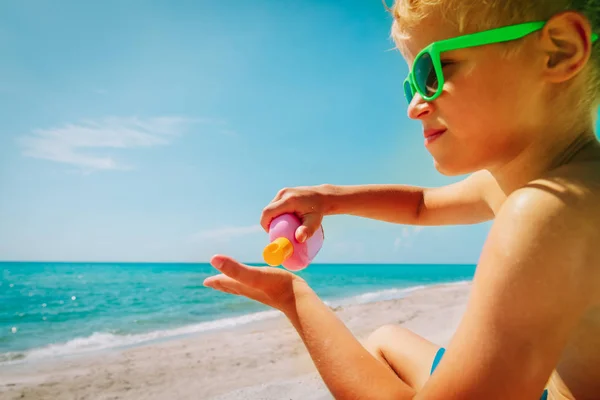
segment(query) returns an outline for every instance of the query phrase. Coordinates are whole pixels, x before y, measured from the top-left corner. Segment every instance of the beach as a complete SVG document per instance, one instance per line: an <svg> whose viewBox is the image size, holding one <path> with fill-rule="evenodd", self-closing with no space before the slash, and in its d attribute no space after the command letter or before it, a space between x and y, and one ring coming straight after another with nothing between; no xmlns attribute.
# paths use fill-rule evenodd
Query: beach
<svg viewBox="0 0 600 400"><path fill-rule="evenodd" d="M328 399L332 398L319 376L303 344L287 319L282 315L275 318L234 327L134 347L106 350L83 355L0 365L0 399L277 399ZM381 325L399 324L442 346L448 344L464 312L471 286L470 282L431 285L414 291L403 298L333 307L335 312L361 341Z"/></svg>

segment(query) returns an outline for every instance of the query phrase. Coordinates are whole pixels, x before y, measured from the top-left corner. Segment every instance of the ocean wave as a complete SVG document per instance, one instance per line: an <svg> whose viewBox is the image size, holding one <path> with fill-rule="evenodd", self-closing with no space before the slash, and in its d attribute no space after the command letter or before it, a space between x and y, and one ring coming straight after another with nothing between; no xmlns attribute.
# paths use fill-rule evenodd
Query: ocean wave
<svg viewBox="0 0 600 400"><path fill-rule="evenodd" d="M403 288L394 288L364 293L354 296L337 299L325 302L332 307L345 306L370 303L381 301L401 299L413 292L429 287L438 285L419 285ZM457 281L443 285L446 287L441 287L437 290L450 290L454 287L469 284L470 281Z"/></svg>
<svg viewBox="0 0 600 400"><path fill-rule="evenodd" d="M417 290L424 288L426 286L416 286L412 287L399 289L386 289L378 291L363 293L359 295L331 300L325 303L332 307L346 306L371 303L380 301L400 299Z"/></svg>
<svg viewBox="0 0 600 400"><path fill-rule="evenodd" d="M9 352L7 353L0 353L0 364L13 362L24 359L27 355L23 352Z"/></svg>
<svg viewBox="0 0 600 400"><path fill-rule="evenodd" d="M258 321L274 318L280 315L279 311L274 310L221 319L170 329L153 331L139 334L115 334L103 332L96 332L89 336L76 338L64 343L53 344L23 352L0 353L0 364L5 364L44 359L52 357L75 355L102 350L131 346L162 339L166 339L225 328L238 326Z"/></svg>

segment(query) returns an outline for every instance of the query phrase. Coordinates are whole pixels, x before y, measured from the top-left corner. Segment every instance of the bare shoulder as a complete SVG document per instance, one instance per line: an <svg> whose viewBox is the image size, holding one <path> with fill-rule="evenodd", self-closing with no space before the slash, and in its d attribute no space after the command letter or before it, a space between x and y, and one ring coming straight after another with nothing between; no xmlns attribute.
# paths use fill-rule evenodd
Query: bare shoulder
<svg viewBox="0 0 600 400"><path fill-rule="evenodd" d="M600 162L561 167L541 178L533 181L511 194L503 205L498 217L501 221L496 222L521 225L520 229L512 231L534 247L538 243L544 243L544 249L540 249L547 254L557 252L572 271L575 277L584 280L589 284L593 283L593 287L589 287L591 291L599 292L595 301L600 303L600 291L592 289L600 284L600 254L597 250L600 236Z"/></svg>
<svg viewBox="0 0 600 400"><path fill-rule="evenodd" d="M582 219L589 222L600 222L600 162L589 162L572 165L568 165L552 171L542 178L530 182L514 194L516 198L523 201L531 197L533 201L539 202L537 208L535 204L530 204L544 214L552 210L560 212L560 216L577 220Z"/></svg>

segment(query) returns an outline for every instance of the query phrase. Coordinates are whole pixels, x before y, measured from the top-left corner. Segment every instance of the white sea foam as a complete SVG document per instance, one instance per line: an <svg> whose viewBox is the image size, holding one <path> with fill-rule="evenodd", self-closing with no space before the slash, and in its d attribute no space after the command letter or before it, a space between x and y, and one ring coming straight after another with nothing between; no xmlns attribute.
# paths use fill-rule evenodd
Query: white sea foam
<svg viewBox="0 0 600 400"><path fill-rule="evenodd" d="M407 296L413 292L429 287L430 285L420 285L411 287L386 289L378 291L364 293L359 295L327 301L325 303L333 307L338 306L346 306L350 305L371 303L380 301L400 299ZM467 280L468 281L458 281L446 284L443 288L441 287L435 290L451 290L455 287L469 284L471 282Z"/></svg>
<svg viewBox="0 0 600 400"><path fill-rule="evenodd" d="M412 292L419 290L426 286L414 286L414 287L399 289L387 289L379 291L369 292L350 297L332 300L325 302L332 307L339 306L344 306L369 303L381 301L399 299L407 296Z"/></svg>
<svg viewBox="0 0 600 400"><path fill-rule="evenodd" d="M0 363L4 364L24 361L44 359L50 357L73 355L108 349L135 345L156 340L164 339L238 326L258 321L274 318L281 314L277 311L265 311L256 313L204 322L172 329L159 330L138 334L129 334L123 335L101 332L96 332L87 337L79 337L63 343L53 344L23 352L13 352L0 354Z"/></svg>

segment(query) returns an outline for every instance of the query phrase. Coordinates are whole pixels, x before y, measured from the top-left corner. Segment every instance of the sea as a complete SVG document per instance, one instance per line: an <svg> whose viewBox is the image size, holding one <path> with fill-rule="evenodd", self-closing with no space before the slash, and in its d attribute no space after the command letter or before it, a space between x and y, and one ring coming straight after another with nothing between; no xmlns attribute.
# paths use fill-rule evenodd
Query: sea
<svg viewBox="0 0 600 400"><path fill-rule="evenodd" d="M132 346L229 328L280 316L280 312L243 297L222 293L203 286L204 278L218 273L210 264L176 263L115 263L17 262L0 262L0 365L20 363ZM405 264L314 264L297 273L305 279L320 297L331 306L356 304L401 298L419 288L440 283L465 282L472 280L476 265Z"/></svg>

